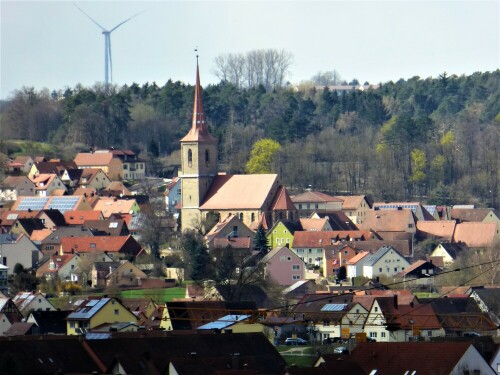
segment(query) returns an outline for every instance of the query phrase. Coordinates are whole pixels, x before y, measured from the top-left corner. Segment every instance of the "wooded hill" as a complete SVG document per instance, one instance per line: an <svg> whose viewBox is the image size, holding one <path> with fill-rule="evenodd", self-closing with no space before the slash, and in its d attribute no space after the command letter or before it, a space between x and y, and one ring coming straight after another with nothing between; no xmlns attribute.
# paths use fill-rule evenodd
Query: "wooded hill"
<svg viewBox="0 0 500 375"><path fill-rule="evenodd" d="M500 103L500 70L466 76L450 76L443 74L436 78L422 79L418 77L386 83L375 89L340 92L310 85L266 90L263 86L243 89L226 82L205 87L203 95L205 109L212 133L219 138L221 168L229 172L243 172L253 144L261 138L272 138L283 146L272 166L289 189L303 189L311 185L315 190L343 194L370 194L377 200L419 200L429 204L468 203L492 207L499 207ZM171 154L179 149L179 139L186 134L191 123L193 95L193 86L170 80L163 86L150 84L113 87L108 94L101 85L90 88L80 86L58 93L24 88L2 107L0 135L0 152L11 155L17 151L6 139L15 139L48 142L67 150L60 157L72 157L71 153L93 147L127 147L151 156Z"/></svg>

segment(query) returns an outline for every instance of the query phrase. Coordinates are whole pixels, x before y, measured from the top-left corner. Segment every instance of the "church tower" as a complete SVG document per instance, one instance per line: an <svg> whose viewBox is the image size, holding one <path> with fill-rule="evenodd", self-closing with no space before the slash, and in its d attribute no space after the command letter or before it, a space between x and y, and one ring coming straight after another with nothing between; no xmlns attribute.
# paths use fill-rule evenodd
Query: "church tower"
<svg viewBox="0 0 500 375"><path fill-rule="evenodd" d="M182 230L193 229L201 222L201 216L200 207L217 173L218 168L217 141L209 132L203 107L198 61L197 62L196 79L192 123L191 129L185 137L181 139L181 194L182 198L181 221Z"/></svg>

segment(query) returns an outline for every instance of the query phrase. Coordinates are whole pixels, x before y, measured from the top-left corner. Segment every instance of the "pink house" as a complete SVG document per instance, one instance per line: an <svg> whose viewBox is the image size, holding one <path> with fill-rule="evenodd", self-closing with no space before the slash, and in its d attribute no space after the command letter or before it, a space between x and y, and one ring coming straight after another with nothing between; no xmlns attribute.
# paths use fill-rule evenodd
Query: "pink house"
<svg viewBox="0 0 500 375"><path fill-rule="evenodd" d="M266 277L268 277L278 284L284 286L289 286L300 280L305 280L305 262L287 247L277 247L268 253L261 261L262 262L266 263Z"/></svg>

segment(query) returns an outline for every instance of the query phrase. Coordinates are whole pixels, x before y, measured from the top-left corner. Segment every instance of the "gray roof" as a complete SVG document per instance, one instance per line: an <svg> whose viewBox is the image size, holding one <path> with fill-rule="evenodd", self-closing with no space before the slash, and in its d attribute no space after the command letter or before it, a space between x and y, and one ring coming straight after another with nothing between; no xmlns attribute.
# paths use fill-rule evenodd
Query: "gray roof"
<svg viewBox="0 0 500 375"><path fill-rule="evenodd" d="M12 244L16 243L17 239L18 238L20 234L16 234L8 233L6 234L0 234L0 244Z"/></svg>
<svg viewBox="0 0 500 375"><path fill-rule="evenodd" d="M364 265L368 266L372 266L386 254L391 250L395 251L396 253L400 255L398 251L393 248L389 246L382 246L382 247L378 249L376 253L369 256Z"/></svg>

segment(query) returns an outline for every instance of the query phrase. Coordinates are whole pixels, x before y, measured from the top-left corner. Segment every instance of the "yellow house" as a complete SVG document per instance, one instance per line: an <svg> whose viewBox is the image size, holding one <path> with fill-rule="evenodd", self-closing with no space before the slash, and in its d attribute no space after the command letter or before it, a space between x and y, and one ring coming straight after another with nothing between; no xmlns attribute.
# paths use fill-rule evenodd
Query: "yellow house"
<svg viewBox="0 0 500 375"><path fill-rule="evenodd" d="M275 224L268 232L266 236L269 246L272 248L287 246L290 247L293 242L294 234L296 230L300 230L300 226L296 223L290 221L284 220L278 220Z"/></svg>
<svg viewBox="0 0 500 375"><path fill-rule="evenodd" d="M99 297L89 297L81 303L79 307L75 311L68 315L66 319L67 323L67 335L79 335L84 333L89 330L106 323L120 323L129 322L136 323L138 318L116 299L115 298Z"/></svg>

